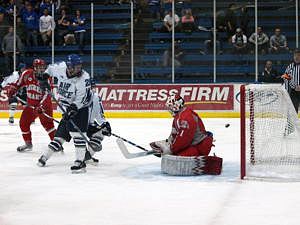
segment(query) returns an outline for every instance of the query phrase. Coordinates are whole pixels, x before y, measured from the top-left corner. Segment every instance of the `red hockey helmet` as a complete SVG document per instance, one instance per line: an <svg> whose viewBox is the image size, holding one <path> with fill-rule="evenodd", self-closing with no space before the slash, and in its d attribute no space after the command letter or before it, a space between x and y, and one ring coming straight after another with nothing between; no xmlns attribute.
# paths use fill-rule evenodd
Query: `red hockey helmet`
<svg viewBox="0 0 300 225"><path fill-rule="evenodd" d="M185 102L184 101L184 100L180 95L176 94L172 95L170 95L167 99L166 104L165 104L169 111L173 116L179 112L183 107Z"/></svg>
<svg viewBox="0 0 300 225"><path fill-rule="evenodd" d="M45 71L47 66L46 62L42 59L36 58L38 59L34 59L33 62L33 68L35 72L38 76L42 75Z"/></svg>

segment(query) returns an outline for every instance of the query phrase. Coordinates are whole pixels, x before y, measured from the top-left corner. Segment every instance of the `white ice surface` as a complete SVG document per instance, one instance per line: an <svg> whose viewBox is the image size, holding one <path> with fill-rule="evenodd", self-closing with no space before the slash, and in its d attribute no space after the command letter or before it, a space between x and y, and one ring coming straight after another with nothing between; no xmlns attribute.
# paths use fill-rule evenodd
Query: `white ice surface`
<svg viewBox="0 0 300 225"><path fill-rule="evenodd" d="M36 167L36 162L42 151L46 148L49 141L48 137L38 122L32 126L34 151L25 153L18 153L15 148L23 142L18 125L8 126L7 120L1 119L0 127L0 225L180 225L300 225L300 182L239 181L239 126L238 119L205 119L204 122L208 130L213 131L216 141L216 147L211 151L224 158L223 174L219 176L174 177L160 174L160 159L153 156L128 160L122 156L115 142L115 137L106 138L103 143L103 151L96 155L101 161L98 167L88 166L86 174L71 174L69 168L74 159L73 143L65 144L65 154L56 154L48 162L45 168ZM169 133L171 125L171 119L110 119L113 132L147 148L149 142L166 138ZM127 144L131 152L137 150ZM227 122L232 125L227 128L223 127Z"/></svg>

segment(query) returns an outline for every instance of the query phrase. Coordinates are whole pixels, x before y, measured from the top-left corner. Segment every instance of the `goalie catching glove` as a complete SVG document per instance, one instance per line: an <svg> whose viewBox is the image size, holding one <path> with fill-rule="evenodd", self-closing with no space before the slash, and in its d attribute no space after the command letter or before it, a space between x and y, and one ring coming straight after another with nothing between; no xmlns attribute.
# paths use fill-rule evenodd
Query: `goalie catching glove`
<svg viewBox="0 0 300 225"><path fill-rule="evenodd" d="M154 154L156 155L160 155L160 154L164 155L168 154L172 154L170 147L170 143L167 138L166 140L157 141L150 143L150 147L155 151L157 151L158 154Z"/></svg>

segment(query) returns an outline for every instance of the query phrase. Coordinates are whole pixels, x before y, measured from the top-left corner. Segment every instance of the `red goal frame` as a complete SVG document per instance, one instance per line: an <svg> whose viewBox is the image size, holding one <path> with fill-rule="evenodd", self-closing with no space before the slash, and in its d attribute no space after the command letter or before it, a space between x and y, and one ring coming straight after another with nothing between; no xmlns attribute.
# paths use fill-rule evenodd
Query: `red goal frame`
<svg viewBox="0 0 300 225"><path fill-rule="evenodd" d="M254 95L252 91L249 91L249 102L246 102L246 85L241 85L240 90L240 164L240 178L243 179L246 175L246 123L246 119L247 115L246 108L246 104L249 104L249 114L250 128L249 132L250 138L250 163L253 165L255 162L255 154L254 143L255 139L254 134L255 125L254 114Z"/></svg>

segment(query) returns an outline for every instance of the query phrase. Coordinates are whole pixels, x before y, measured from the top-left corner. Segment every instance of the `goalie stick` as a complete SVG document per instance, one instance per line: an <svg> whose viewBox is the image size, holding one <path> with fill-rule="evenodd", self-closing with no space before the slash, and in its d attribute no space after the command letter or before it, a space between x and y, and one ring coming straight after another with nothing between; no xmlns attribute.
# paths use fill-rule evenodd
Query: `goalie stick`
<svg viewBox="0 0 300 225"><path fill-rule="evenodd" d="M157 153L156 151L150 150L150 151L145 148L130 141L116 134L112 133L110 134L118 139L116 141L118 146L125 158L129 159L146 156L151 155ZM124 143L124 141L144 151L145 152L131 153L130 153ZM104 128L99 124L97 120L94 120L94 121L97 125L99 129L100 129Z"/></svg>
<svg viewBox="0 0 300 225"><path fill-rule="evenodd" d="M151 150L152 151L147 151L147 150L143 152L131 153L130 153L124 143L123 139L119 138L118 137L116 141L118 145L118 146L125 158L130 159L135 158L142 157L155 154L156 152L157 154L157 151Z"/></svg>

